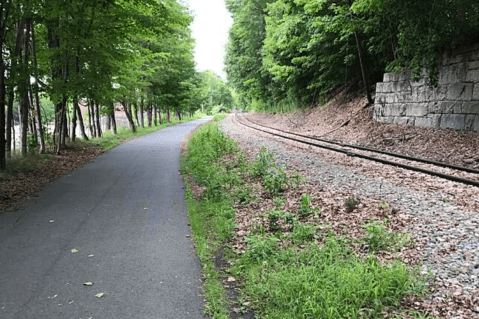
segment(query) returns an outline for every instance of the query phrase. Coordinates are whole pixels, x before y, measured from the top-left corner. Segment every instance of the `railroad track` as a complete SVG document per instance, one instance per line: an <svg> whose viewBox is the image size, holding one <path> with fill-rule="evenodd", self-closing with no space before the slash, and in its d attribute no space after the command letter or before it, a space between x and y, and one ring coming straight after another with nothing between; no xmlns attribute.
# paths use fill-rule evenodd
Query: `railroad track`
<svg viewBox="0 0 479 319"><path fill-rule="evenodd" d="M318 137L305 135L286 131L262 125L251 121L243 116L241 120L235 113L235 118L238 123L249 128L289 140L316 147L344 154L350 156L361 158L368 160L409 170L423 173L452 181L474 186L479 187L479 181L474 180L447 174L407 164L401 163L387 159L377 157L373 155L367 155L362 153L354 152L348 149L356 149L362 152L367 152L377 154L386 155L390 157L404 159L413 162L427 164L473 174L477 174L479 179L479 170L444 163L420 158L412 157L400 154L353 145L341 143L324 139ZM341 148L335 147L330 145L340 146Z"/></svg>

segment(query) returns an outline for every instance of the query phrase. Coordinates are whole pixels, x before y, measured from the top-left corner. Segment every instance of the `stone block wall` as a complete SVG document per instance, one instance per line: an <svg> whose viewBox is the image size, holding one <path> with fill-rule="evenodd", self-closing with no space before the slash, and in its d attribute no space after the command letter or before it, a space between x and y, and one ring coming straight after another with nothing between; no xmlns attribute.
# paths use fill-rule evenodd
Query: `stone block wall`
<svg viewBox="0 0 479 319"><path fill-rule="evenodd" d="M407 71L400 75L384 74L383 82L377 83L373 116L374 120L387 123L404 124L425 127L460 130L479 133L479 44L445 53L440 59L438 86L434 88L427 85L425 76L415 83L410 80L411 74Z"/></svg>

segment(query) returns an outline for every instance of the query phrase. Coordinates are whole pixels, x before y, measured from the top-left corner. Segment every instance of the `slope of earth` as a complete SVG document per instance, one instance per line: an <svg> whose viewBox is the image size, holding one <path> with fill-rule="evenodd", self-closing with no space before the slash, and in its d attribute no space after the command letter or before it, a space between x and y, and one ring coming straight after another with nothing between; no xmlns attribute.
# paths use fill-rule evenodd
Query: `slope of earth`
<svg viewBox="0 0 479 319"><path fill-rule="evenodd" d="M366 107L368 99L361 97L353 97L341 91L326 109L310 109L288 114L255 114L250 116L251 119L261 124L308 135L319 136L326 139L335 140L407 155L411 155L452 164L479 169L479 155L476 151L479 147L479 135L448 130L442 130L401 125L379 123L372 120L373 106ZM348 121L347 125L341 126Z"/></svg>

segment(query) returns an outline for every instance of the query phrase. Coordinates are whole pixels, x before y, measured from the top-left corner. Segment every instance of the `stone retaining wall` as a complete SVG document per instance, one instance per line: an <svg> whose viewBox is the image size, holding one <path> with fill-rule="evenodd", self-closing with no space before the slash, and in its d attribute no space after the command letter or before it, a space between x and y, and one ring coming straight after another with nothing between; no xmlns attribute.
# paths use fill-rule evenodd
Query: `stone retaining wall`
<svg viewBox="0 0 479 319"><path fill-rule="evenodd" d="M426 127L460 130L464 131L479 132L479 45L476 45L446 53L441 58L441 65L439 69L438 87L434 88L427 85L425 74L420 81L414 82L410 81L410 72L405 71L402 75L385 74L383 82L377 83L374 110L373 116L374 120L387 123L404 124Z"/></svg>

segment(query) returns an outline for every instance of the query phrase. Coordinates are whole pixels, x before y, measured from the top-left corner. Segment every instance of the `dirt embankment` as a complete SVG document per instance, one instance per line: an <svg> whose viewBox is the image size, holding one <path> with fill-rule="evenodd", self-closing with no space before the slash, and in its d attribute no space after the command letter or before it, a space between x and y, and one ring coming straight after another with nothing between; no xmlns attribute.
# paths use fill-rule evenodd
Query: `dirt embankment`
<svg viewBox="0 0 479 319"><path fill-rule="evenodd" d="M303 110L288 114L253 114L248 117L261 124L299 133L365 146L403 154L416 156L461 166L479 169L479 135L448 130L442 130L401 125L379 123L372 120L373 106L366 107L367 99L363 97L353 97L342 92L324 109L319 108ZM349 124L341 126L347 122Z"/></svg>

